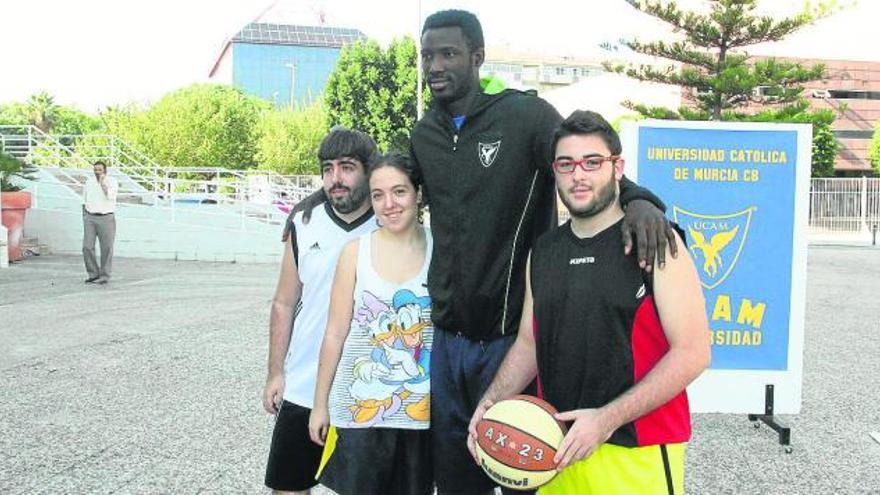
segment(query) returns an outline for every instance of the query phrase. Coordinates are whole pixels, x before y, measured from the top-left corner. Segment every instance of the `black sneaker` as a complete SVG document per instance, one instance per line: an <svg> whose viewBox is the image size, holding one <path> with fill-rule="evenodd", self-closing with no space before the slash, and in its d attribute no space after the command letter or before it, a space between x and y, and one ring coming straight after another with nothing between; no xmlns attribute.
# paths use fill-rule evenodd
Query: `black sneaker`
<svg viewBox="0 0 880 495"><path fill-rule="evenodd" d="M94 277L90 277L85 280L85 283L95 283L101 277L96 276Z"/></svg>

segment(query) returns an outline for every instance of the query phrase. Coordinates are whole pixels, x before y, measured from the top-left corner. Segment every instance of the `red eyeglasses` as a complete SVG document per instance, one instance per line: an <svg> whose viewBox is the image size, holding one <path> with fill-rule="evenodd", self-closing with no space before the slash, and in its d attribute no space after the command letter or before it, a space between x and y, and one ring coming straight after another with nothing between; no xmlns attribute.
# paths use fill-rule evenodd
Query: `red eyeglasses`
<svg viewBox="0 0 880 495"><path fill-rule="evenodd" d="M580 160L564 159L555 160L552 165L556 172L562 174L573 174L575 170L579 165L584 171L590 172L599 169L607 161L614 163L621 158L619 155L614 155L610 156L596 156L586 157Z"/></svg>

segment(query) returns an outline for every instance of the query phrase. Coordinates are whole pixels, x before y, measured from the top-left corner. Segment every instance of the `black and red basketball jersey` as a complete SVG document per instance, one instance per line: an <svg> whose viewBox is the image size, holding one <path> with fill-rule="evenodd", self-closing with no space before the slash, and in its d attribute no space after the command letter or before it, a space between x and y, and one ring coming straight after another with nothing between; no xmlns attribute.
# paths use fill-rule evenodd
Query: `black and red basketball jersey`
<svg viewBox="0 0 880 495"><path fill-rule="evenodd" d="M634 254L625 257L619 222L591 238L578 239L568 223L543 235L536 243L531 257L531 283L534 299L534 330L536 343L540 395L560 411L600 407L617 398L645 376L669 349L654 302L650 276L642 271ZM609 443L630 447L689 441L691 431L688 401L684 391L661 407L615 431L609 439Z"/></svg>

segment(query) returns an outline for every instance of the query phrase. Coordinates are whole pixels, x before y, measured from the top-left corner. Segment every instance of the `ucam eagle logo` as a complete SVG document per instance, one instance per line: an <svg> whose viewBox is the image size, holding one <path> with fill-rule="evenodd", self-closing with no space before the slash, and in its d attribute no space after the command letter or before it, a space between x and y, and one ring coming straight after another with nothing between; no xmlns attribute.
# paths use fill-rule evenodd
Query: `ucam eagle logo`
<svg viewBox="0 0 880 495"><path fill-rule="evenodd" d="M721 215L708 215L691 212L673 205L673 220L686 230L690 243L689 248L693 255L697 264L702 286L708 289L713 289L722 283L731 273L744 247L753 212L758 208L751 207L738 212Z"/></svg>
<svg viewBox="0 0 880 495"><path fill-rule="evenodd" d="M492 143L486 143L478 142L478 152L480 160L483 166L487 168L493 164L499 153L501 142L500 140Z"/></svg>

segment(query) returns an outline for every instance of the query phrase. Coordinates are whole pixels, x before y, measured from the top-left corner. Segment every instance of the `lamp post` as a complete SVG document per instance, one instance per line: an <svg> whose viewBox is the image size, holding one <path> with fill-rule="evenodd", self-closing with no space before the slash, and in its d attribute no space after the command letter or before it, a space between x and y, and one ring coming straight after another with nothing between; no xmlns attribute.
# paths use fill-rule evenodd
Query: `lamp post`
<svg viewBox="0 0 880 495"><path fill-rule="evenodd" d="M417 79L417 120L422 119L423 109L423 74L420 50L421 42L420 29L421 31L421 0L419 0L417 4L417 11L416 44Z"/></svg>
<svg viewBox="0 0 880 495"><path fill-rule="evenodd" d="M0 268L8 268L9 264L8 251L8 232L5 226L0 223ZM2 192L0 192L0 203L2 203Z"/></svg>
<svg viewBox="0 0 880 495"><path fill-rule="evenodd" d="M294 107L296 102L295 96L296 82L296 65L293 63L288 63L284 65L291 70L291 78L290 89L289 102L291 107Z"/></svg>

